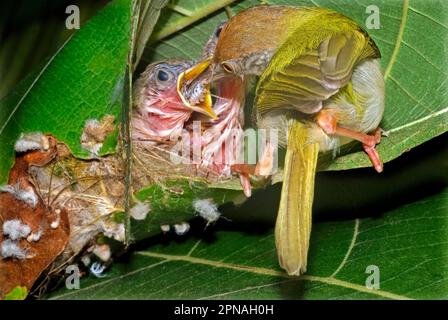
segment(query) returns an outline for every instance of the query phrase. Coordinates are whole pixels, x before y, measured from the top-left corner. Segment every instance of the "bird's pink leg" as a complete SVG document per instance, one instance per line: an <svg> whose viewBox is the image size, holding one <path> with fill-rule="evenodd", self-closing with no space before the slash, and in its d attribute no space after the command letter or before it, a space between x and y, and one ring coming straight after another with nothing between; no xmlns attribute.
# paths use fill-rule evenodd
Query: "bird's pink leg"
<svg viewBox="0 0 448 320"><path fill-rule="evenodd" d="M255 171L255 175L260 176L270 176L272 173L272 171L274 163L274 147L269 143L267 143L264 148L263 153L256 166Z"/></svg>
<svg viewBox="0 0 448 320"><path fill-rule="evenodd" d="M251 186L250 182L249 175L264 176L270 175L273 167L274 159L273 152L274 154L274 148L269 142L265 147L264 151L256 166L245 164L235 164L231 166L231 171L239 174L240 182L243 188L246 197L251 197Z"/></svg>
<svg viewBox="0 0 448 320"><path fill-rule="evenodd" d="M243 191L246 197L250 197L252 193L252 190L249 176L254 173L256 167L245 164L234 164L236 165L231 165L231 171L238 174Z"/></svg>
<svg viewBox="0 0 448 320"><path fill-rule="evenodd" d="M243 173L239 173L240 182L244 193L247 198L251 197L252 191L252 189L250 179L248 174Z"/></svg>
<svg viewBox="0 0 448 320"><path fill-rule="evenodd" d="M263 176L267 176L271 175L272 167L273 169L274 155L274 150L273 146L269 143L267 143L261 157L257 163L256 166L252 165L244 164L235 164L231 166L232 172L239 173L243 173L249 175Z"/></svg>
<svg viewBox="0 0 448 320"><path fill-rule="evenodd" d="M363 145L364 150L367 154L372 164L375 169L379 173L383 171L383 165L379 155L375 147L381 141L381 137L382 129L377 128L372 135L371 135L341 127L338 126L336 117L328 110L323 110L318 113L316 118L316 122L322 129L326 134L343 136L351 138L361 142Z"/></svg>

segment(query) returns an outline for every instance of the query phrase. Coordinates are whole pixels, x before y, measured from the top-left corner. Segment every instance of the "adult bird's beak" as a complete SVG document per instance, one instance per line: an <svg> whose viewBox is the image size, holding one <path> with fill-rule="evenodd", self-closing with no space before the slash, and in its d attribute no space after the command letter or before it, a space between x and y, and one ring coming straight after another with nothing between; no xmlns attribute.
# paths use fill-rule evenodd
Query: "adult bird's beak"
<svg viewBox="0 0 448 320"><path fill-rule="evenodd" d="M205 87L204 98L202 102L197 105L191 105L189 101L184 96L181 89L184 84L190 83L194 80L200 75L208 68L211 63L211 59L209 58L200 62L194 66L183 72L179 75L177 83L177 91L183 102L186 106L194 111L202 113L210 117L214 120L218 118L212 107L212 100L210 90L210 85L208 84L203 87Z"/></svg>

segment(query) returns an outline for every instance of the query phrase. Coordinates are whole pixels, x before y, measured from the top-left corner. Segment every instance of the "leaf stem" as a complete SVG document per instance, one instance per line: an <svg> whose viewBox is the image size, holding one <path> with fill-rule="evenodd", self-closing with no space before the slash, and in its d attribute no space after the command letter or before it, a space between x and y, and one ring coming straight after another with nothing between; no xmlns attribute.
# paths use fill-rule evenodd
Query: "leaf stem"
<svg viewBox="0 0 448 320"><path fill-rule="evenodd" d="M192 11L178 5L172 4L168 4L166 7L180 14L188 17L193 15L193 13Z"/></svg>
<svg viewBox="0 0 448 320"><path fill-rule="evenodd" d="M225 7L226 14L229 20L233 15L232 10L229 6L228 6Z"/></svg>

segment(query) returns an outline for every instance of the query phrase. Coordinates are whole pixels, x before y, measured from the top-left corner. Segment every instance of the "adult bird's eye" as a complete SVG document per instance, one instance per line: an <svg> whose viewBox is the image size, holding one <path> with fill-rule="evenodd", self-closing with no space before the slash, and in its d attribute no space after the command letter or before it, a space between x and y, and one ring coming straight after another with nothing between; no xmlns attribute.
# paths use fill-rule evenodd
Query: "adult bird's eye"
<svg viewBox="0 0 448 320"><path fill-rule="evenodd" d="M167 72L163 70L159 70L157 76L158 80L165 82L166 81L170 79L168 78L170 78L168 73Z"/></svg>
<svg viewBox="0 0 448 320"><path fill-rule="evenodd" d="M226 62L222 63L222 67L225 71L229 73L233 73L233 69L229 63L224 63Z"/></svg>
<svg viewBox="0 0 448 320"><path fill-rule="evenodd" d="M218 37L219 37L220 34L223 28L224 27L221 27L217 28L217 29L215 33L215 36Z"/></svg>

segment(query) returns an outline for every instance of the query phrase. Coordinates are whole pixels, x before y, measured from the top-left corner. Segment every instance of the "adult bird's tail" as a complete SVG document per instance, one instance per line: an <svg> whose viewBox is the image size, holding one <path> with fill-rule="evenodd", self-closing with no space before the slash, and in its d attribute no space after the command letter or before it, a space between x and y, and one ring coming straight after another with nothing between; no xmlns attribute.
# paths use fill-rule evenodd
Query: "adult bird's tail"
<svg viewBox="0 0 448 320"><path fill-rule="evenodd" d="M285 269L289 275L299 275L306 272L309 243L312 224L312 207L314 191L314 183L319 147L318 143L309 143L309 130L300 122L293 120L289 126L289 130L287 148L284 169L283 183L280 203L275 230L276 245L279 262L281 267Z"/></svg>

